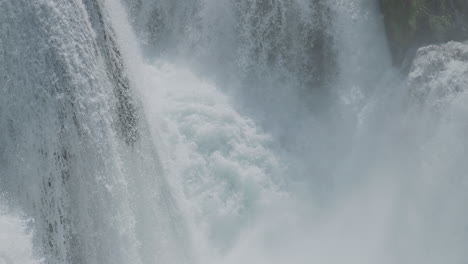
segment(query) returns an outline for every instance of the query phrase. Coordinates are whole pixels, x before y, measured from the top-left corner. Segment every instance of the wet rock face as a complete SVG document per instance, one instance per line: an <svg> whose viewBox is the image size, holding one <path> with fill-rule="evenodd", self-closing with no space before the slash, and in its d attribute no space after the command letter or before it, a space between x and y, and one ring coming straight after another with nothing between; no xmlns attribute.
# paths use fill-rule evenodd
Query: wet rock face
<svg viewBox="0 0 468 264"><path fill-rule="evenodd" d="M387 35L394 63L397 65L402 65L407 67L414 56L418 48L426 45L446 42L451 41L462 41L468 39L468 1L464 0L379 0L381 11L384 17Z"/></svg>
<svg viewBox="0 0 468 264"><path fill-rule="evenodd" d="M437 112L442 110L455 100L460 93L464 93L468 88L468 42L451 42L441 45L432 45L419 49L416 54L408 79L408 83L410 90L412 99L420 104Z"/></svg>

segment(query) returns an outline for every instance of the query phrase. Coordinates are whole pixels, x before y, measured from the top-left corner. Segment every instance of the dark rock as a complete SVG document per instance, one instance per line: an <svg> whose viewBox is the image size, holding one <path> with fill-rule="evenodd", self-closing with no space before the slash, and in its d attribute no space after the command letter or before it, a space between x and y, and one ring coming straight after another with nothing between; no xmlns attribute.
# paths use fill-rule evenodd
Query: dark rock
<svg viewBox="0 0 468 264"><path fill-rule="evenodd" d="M417 48L431 44L437 44L452 41L460 41L468 39L468 1L464 0L379 0L380 7L384 17L387 36L392 55L394 64L400 66L407 67L415 55Z"/></svg>

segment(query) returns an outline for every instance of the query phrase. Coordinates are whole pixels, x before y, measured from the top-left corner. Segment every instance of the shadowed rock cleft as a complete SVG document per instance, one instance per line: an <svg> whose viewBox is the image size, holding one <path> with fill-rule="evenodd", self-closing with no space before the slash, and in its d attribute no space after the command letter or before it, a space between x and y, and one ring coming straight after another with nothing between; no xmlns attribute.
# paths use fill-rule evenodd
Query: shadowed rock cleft
<svg viewBox="0 0 468 264"><path fill-rule="evenodd" d="M438 44L450 41L460 41L468 39L468 1L464 0L379 0L380 7L384 17L386 31L394 64L408 68L415 55L418 48L431 44Z"/></svg>

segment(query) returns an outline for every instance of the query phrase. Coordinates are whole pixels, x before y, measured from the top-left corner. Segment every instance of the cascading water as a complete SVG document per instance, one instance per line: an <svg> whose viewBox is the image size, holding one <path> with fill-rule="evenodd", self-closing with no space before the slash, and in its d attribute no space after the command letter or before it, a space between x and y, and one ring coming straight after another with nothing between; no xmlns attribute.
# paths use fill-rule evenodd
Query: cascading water
<svg viewBox="0 0 468 264"><path fill-rule="evenodd" d="M159 260L169 263L183 262L184 250L183 231L175 204L163 178L161 167L137 102L133 97L131 78L127 77L124 62L107 8L110 3L102 1L2 1L2 45L0 113L1 117L0 140L1 187L12 207L20 207L27 216L33 218L34 240L38 255L44 258L46 263L153 263Z"/></svg>
<svg viewBox="0 0 468 264"><path fill-rule="evenodd" d="M0 0L0 106L0 193L0 260L0 264L20 263L85 264L216 263L464 263L468 257L465 251L468 240L468 215L464 211L466 192L467 123L466 92L468 68L468 43L451 43L419 49L408 77L393 68L376 0L129 0L27 0Z"/></svg>

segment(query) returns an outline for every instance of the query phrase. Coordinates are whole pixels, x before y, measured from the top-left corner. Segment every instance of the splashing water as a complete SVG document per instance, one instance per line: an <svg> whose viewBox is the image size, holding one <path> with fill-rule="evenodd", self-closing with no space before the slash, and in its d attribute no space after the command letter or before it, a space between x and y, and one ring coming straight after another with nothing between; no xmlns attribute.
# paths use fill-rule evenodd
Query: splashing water
<svg viewBox="0 0 468 264"><path fill-rule="evenodd" d="M452 43L421 48L407 77L391 66L381 16L374 0L124 0L79 0L2 0L0 20L0 150L0 190L8 199L8 206L23 212L25 220L0 207L0 263L102 264L251 263L361 263L462 263L467 260L468 216L463 207L467 197L466 80L468 66L467 43Z"/></svg>
<svg viewBox="0 0 468 264"><path fill-rule="evenodd" d="M27 221L16 215L9 213L5 206L0 206L0 264L7 264L21 263L28 264L39 264L44 262L34 257L33 251L32 232L27 227Z"/></svg>

